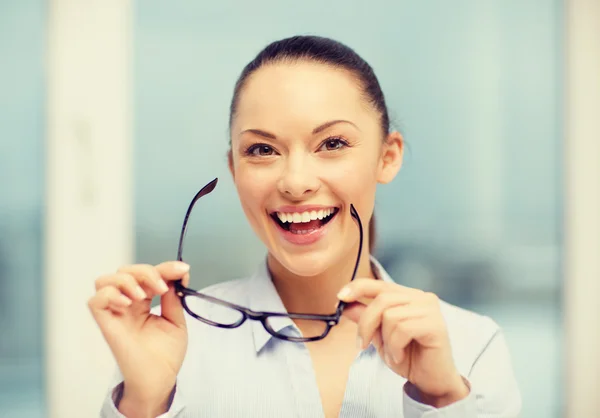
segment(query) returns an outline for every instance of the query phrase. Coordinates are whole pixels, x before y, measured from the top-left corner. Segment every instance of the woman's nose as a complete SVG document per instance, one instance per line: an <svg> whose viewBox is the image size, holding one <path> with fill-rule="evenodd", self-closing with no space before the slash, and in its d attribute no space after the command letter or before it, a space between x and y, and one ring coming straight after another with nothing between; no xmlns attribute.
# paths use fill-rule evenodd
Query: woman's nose
<svg viewBox="0 0 600 418"><path fill-rule="evenodd" d="M320 185L319 181L314 169L309 166L306 161L290 161L284 168L277 185L280 193L281 193L293 199L300 199L315 192L319 189Z"/></svg>

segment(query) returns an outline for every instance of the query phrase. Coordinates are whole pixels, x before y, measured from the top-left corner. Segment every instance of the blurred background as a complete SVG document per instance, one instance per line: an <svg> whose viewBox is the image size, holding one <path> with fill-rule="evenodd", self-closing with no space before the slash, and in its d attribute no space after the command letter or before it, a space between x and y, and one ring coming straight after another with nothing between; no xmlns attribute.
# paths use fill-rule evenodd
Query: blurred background
<svg viewBox="0 0 600 418"><path fill-rule="evenodd" d="M198 288L252 273L265 251L246 222L226 165L228 108L234 84L244 65L268 42L298 33L329 36L352 47L373 66L383 88L395 128L403 133L408 145L405 163L395 182L378 189L376 212L379 238L375 255L397 282L435 292L447 301L492 317L504 328L523 398L523 418L574 416L566 394L574 387L565 370L571 345L570 306L590 306L582 299L594 291L600 272L594 261L600 254L600 184L598 126L577 118L598 114L599 86L570 85L570 65L579 65L578 44L598 53L598 41L589 42L599 31L576 34L575 27L596 27L600 13L597 1L503 1L499 0L327 2L308 0L294 3L271 0L206 2L188 1L169 2L0 0L0 417L94 417L107 388L113 362L85 308L95 277L130 262L157 263L175 258L178 235L188 203L200 187L219 176L219 187L197 208L188 233L185 255L192 266L192 287ZM587 51L583 74L592 81L600 59ZM599 326L599 319L580 310L573 321ZM584 110L573 115L564 105L572 97ZM571 257L572 249L583 245L589 258ZM569 187L576 184L587 192L571 193ZM580 177L568 168L587 167ZM577 129L591 125L593 136Z"/></svg>

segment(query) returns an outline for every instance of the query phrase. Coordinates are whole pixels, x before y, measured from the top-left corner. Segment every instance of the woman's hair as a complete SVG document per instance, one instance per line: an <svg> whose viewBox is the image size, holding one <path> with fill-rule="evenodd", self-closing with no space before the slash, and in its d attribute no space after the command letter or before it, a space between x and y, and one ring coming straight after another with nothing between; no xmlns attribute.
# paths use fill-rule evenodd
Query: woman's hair
<svg viewBox="0 0 600 418"><path fill-rule="evenodd" d="M230 117L229 122L230 128L235 117L241 92L249 77L256 71L266 65L284 62L291 63L306 61L328 65L334 68L346 70L354 77L363 92L363 97L380 113L380 121L383 140L387 138L390 128L389 115L382 90L371 66L353 50L344 44L327 38L315 36L296 36L272 42L260 52L243 70L236 83L230 107ZM373 252L376 235L375 226L375 216L373 215L369 224L369 250Z"/></svg>

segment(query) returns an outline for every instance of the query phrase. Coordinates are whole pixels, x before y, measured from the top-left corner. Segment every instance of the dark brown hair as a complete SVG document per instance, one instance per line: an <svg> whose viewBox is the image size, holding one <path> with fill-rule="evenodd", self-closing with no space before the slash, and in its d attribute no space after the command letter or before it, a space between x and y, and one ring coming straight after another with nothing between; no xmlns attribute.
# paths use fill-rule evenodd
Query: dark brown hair
<svg viewBox="0 0 600 418"><path fill-rule="evenodd" d="M390 126L388 111L380 85L370 65L353 50L344 44L328 38L313 36L296 36L273 42L265 47L243 70L236 83L230 107L230 114L229 125L231 126L236 114L241 92L249 76L265 65L281 62L311 61L347 70L354 76L360 85L365 99L379 112L382 134L384 141L389 132ZM373 215L369 223L369 248L372 253L376 241L375 216Z"/></svg>

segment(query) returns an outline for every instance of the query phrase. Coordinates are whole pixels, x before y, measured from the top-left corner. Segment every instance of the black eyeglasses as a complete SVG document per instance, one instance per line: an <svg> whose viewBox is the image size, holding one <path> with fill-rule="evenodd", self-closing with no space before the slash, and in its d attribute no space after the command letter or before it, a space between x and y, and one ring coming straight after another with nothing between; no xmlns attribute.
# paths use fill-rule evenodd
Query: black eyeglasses
<svg viewBox="0 0 600 418"><path fill-rule="evenodd" d="M180 299L183 307L191 316L207 324L221 328L233 329L239 327L247 320L260 321L269 334L283 340L295 342L307 342L320 340L326 337L333 326L338 324L346 304L340 301L334 314L328 315L294 313L258 312L196 291L183 286L182 281L178 279L175 283L176 292ZM179 243L177 260L182 261L183 244L187 229L188 220L195 203L202 197L210 193L215 189L218 179L215 178L197 193L188 207L182 228ZM360 239L358 253L351 280L355 278L360 260L363 243L363 232L361 220L354 206L350 204L350 215L355 219L359 228ZM289 317L306 334L299 337L294 329L277 327L278 321Z"/></svg>

